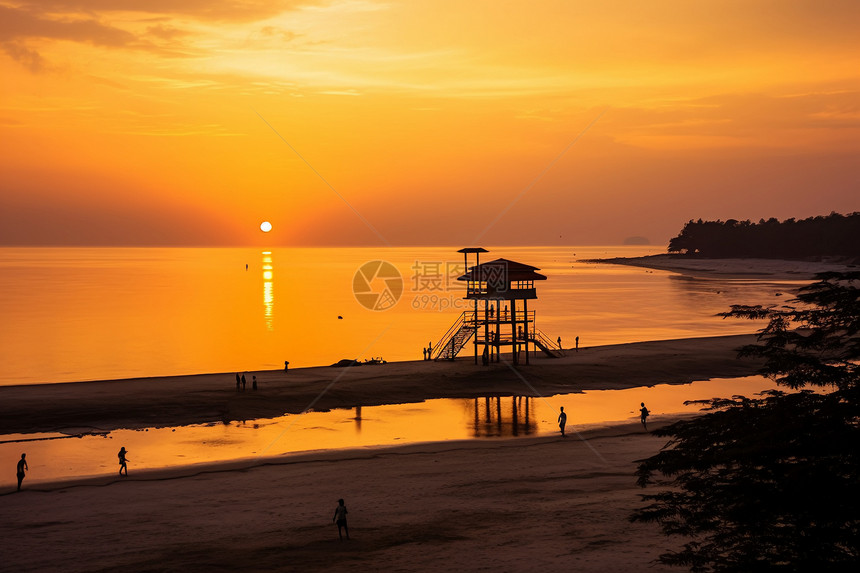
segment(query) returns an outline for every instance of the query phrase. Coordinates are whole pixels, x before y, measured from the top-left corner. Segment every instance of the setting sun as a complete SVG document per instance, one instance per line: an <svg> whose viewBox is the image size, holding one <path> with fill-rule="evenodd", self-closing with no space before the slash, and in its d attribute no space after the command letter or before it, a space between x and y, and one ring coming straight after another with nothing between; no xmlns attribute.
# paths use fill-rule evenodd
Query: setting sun
<svg viewBox="0 0 860 573"><path fill-rule="evenodd" d="M269 221L265 221L261 223L260 228L264 233L269 233L272 229L272 225Z"/></svg>

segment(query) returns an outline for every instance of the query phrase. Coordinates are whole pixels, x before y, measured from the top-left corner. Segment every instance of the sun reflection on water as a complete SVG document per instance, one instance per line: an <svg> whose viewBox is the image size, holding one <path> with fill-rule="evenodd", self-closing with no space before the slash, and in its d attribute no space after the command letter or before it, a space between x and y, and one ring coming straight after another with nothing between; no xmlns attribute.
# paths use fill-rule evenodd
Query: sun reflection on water
<svg viewBox="0 0 860 573"><path fill-rule="evenodd" d="M274 300L273 273L273 260L271 251L264 251L262 254L263 297L264 317L265 324L268 331L274 331L274 326L273 320Z"/></svg>

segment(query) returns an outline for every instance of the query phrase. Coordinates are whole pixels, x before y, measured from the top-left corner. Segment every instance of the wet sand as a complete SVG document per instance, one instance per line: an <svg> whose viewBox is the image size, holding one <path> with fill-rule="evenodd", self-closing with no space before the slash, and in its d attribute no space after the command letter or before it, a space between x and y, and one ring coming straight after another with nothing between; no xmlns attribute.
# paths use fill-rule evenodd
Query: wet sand
<svg viewBox="0 0 860 573"><path fill-rule="evenodd" d="M1 551L4 571L28 571L367 571L564 571L597 572L634 570L671 571L651 561L676 542L662 536L654 526L627 522L630 511L641 504L633 475L636 460L657 452L665 441L649 434L637 423L590 430L582 435L422 444L393 448L325 452L235 464L136 473L132 467L129 478L107 477L71 483L40 485L0 496L0 533L6 541ZM339 543L332 515L338 498L346 499L351 540Z"/></svg>
<svg viewBox="0 0 860 573"><path fill-rule="evenodd" d="M512 367L509 356L487 368L474 365L472 356L452 362L405 362L344 368L325 367L278 371L246 372L247 388L237 393L234 373L107 381L0 387L0 434L44 432L80 433L274 417L311 408L317 410L421 401L433 398L468 398L490 396L543 396L597 389L615 389L662 384L679 384L698 380L744 376L756 373L757 362L736 359L736 348L755 341L754 334L635 343L568 350L565 358L549 359L538 353L529 366ZM251 376L257 375L259 390L251 391Z"/></svg>

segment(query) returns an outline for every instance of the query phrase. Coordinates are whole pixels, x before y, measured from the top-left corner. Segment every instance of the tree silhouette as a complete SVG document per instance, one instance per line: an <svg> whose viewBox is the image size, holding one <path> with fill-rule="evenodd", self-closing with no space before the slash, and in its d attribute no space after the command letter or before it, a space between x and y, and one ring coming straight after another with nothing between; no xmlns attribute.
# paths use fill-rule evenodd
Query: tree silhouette
<svg viewBox="0 0 860 573"><path fill-rule="evenodd" d="M832 213L827 216L812 217L798 221L792 218L782 222L774 218L757 222L730 220L723 221L689 221L678 235L669 241L668 251L685 255L716 258L746 257L800 259L826 256L843 257L853 260L860 260L860 213L844 214Z"/></svg>
<svg viewBox="0 0 860 573"><path fill-rule="evenodd" d="M740 355L764 358L762 373L796 392L766 391L757 398L737 397L704 401L708 413L653 432L671 439L660 453L640 462L636 473L640 486L659 483L673 488L641 497L650 504L632 513L631 520L659 523L664 533L690 538L681 550L664 553L658 560L666 564L690 567L690 571L853 571L860 557L860 413L860 333L860 272L819 274L817 282L801 289L792 307L772 308L737 306L723 316L769 320L758 336L759 343L741 348ZM664 476L658 483L655 474Z"/></svg>

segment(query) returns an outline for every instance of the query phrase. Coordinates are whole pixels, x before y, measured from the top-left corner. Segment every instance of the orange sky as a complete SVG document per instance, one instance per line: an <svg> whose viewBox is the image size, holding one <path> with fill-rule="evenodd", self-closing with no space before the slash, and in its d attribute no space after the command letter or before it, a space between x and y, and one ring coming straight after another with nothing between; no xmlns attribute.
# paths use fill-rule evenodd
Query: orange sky
<svg viewBox="0 0 860 573"><path fill-rule="evenodd" d="M854 1L746 0L557 1L367 0L0 0L0 244L368 245L451 244L616 244L634 234L664 245L690 218L788 218L860 210L860 38L860 3ZM268 218L275 231L263 236L257 225Z"/></svg>

